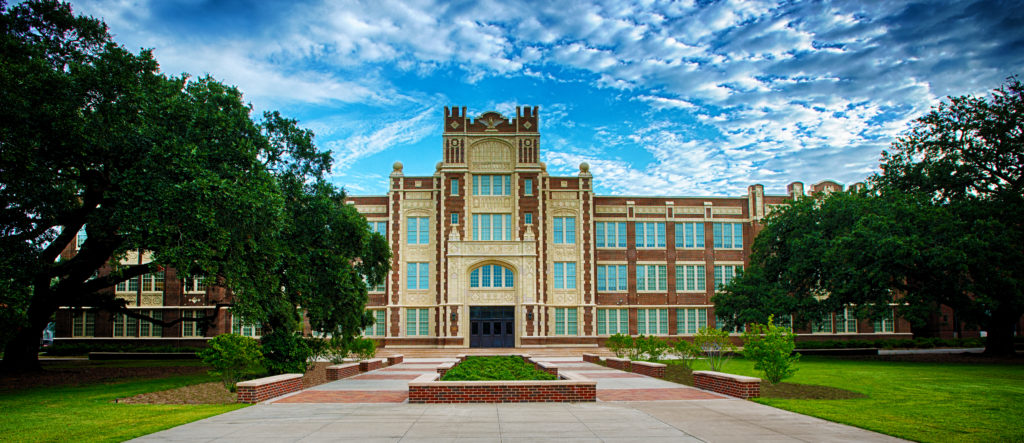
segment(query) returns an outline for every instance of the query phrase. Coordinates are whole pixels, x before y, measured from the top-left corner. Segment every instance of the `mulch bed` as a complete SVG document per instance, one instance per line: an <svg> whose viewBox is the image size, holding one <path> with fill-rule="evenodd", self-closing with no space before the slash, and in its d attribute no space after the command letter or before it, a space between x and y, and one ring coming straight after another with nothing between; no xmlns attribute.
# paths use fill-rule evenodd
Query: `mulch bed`
<svg viewBox="0 0 1024 443"><path fill-rule="evenodd" d="M760 385L761 398L806 399L842 399L863 398L867 395L856 392L833 387L815 385L795 384L783 382L775 385L762 381ZM692 371L683 365L671 364L666 367L665 380L689 386L694 386Z"/></svg>
<svg viewBox="0 0 1024 443"><path fill-rule="evenodd" d="M219 382L211 382L168 390L142 394L127 398L117 399L117 403L148 404L229 404L236 403L237 399L236 394L231 392ZM327 382L326 369L331 363L317 362L303 376L303 388L306 389Z"/></svg>

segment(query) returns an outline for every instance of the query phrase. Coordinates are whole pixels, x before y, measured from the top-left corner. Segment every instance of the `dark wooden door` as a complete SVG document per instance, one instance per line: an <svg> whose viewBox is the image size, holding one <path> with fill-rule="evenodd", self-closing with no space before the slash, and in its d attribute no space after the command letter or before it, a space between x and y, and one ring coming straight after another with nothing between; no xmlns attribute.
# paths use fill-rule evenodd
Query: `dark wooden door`
<svg viewBox="0 0 1024 443"><path fill-rule="evenodd" d="M483 348L514 347L514 306L472 306L470 310L470 346Z"/></svg>

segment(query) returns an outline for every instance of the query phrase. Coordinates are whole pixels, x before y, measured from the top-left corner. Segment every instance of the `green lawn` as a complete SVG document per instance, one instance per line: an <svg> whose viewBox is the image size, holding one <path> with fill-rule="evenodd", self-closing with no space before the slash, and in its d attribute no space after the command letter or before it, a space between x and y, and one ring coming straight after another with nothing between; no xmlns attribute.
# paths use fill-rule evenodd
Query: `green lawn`
<svg viewBox="0 0 1024 443"><path fill-rule="evenodd" d="M0 394L0 441L34 442L39 441L122 441L240 408L246 405L145 405L112 403L113 399L217 380L208 375L184 375L164 378L78 386L42 387L11 391Z"/></svg>
<svg viewBox="0 0 1024 443"><path fill-rule="evenodd" d="M1024 441L1024 364L959 364L849 360L809 356L802 358L798 365L799 371L785 382L837 387L866 394L867 398L836 400L755 399L760 403L908 439L922 441ZM733 359L724 372L754 376L759 376L751 361Z"/></svg>

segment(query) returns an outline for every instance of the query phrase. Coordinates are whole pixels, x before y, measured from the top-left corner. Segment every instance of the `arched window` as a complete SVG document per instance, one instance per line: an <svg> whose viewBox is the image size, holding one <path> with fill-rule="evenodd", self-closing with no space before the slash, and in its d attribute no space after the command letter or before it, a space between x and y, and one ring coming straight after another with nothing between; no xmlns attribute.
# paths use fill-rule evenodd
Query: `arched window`
<svg viewBox="0 0 1024 443"><path fill-rule="evenodd" d="M514 287L514 278L512 270L499 265L485 265L473 270L470 275L470 288L510 288Z"/></svg>

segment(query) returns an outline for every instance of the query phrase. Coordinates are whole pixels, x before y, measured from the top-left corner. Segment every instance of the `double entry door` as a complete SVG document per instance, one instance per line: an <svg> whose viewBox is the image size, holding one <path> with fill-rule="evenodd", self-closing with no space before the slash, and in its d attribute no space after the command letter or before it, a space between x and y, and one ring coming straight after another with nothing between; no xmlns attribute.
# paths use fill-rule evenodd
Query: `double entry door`
<svg viewBox="0 0 1024 443"><path fill-rule="evenodd" d="M514 347L515 323L514 306L470 306L470 347L492 348L507 347Z"/></svg>

